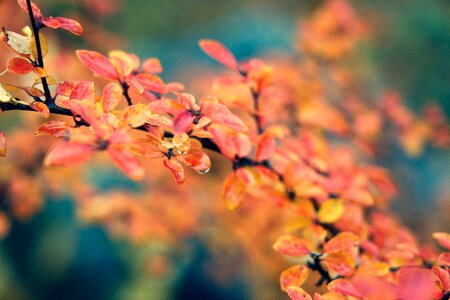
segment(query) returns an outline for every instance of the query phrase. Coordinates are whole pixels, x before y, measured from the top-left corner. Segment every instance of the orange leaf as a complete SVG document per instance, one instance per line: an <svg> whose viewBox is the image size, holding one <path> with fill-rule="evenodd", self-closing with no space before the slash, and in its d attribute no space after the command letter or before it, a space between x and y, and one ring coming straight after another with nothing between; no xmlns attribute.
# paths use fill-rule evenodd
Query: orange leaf
<svg viewBox="0 0 450 300"><path fill-rule="evenodd" d="M142 67L143 71L149 73L160 73L164 70L163 69L159 60L160 59L154 58L149 58L144 61Z"/></svg>
<svg viewBox="0 0 450 300"><path fill-rule="evenodd" d="M433 238L435 238L442 246L448 250L450 250L450 234L445 232L435 232L437 233L433 233Z"/></svg>
<svg viewBox="0 0 450 300"><path fill-rule="evenodd" d="M133 77L133 80L139 83L144 89L161 94L164 94L166 88L164 83L161 78L152 74L142 73Z"/></svg>
<svg viewBox="0 0 450 300"><path fill-rule="evenodd" d="M42 102L37 101L33 101L35 102L30 103L30 107L36 111L37 111L42 114L45 118L48 118L50 114L50 112L46 104Z"/></svg>
<svg viewBox="0 0 450 300"><path fill-rule="evenodd" d="M175 148L179 150L182 153L186 153L188 152L190 148L191 140L188 134L184 133L180 134L175 134L173 138L172 139L172 143L174 144Z"/></svg>
<svg viewBox="0 0 450 300"><path fill-rule="evenodd" d="M21 57L15 57L10 59L9 59L7 63L7 67L8 71L15 73L22 74L27 74L31 72L34 68L32 64L26 59Z"/></svg>
<svg viewBox="0 0 450 300"><path fill-rule="evenodd" d="M83 32L83 28L80 23L74 20L68 18L60 17L45 17L42 19L42 23L46 25L48 27L55 29L60 28L69 32L76 35L81 35Z"/></svg>
<svg viewBox="0 0 450 300"><path fill-rule="evenodd" d="M147 105L141 103L128 106L126 107L123 112L123 118L124 120L130 127L135 128L139 127L145 124L149 119L152 113L150 109Z"/></svg>
<svg viewBox="0 0 450 300"><path fill-rule="evenodd" d="M160 158L164 156L164 153L160 150L158 146L159 142L156 140L152 138L141 138L132 143L132 144L129 149L132 153L148 158Z"/></svg>
<svg viewBox="0 0 450 300"><path fill-rule="evenodd" d="M50 121L43 124L39 127L35 133L35 135L50 135L55 137L58 138L65 136L67 131L68 131L69 126L64 122L60 121Z"/></svg>
<svg viewBox="0 0 450 300"><path fill-rule="evenodd" d="M214 141L217 145L224 156L230 159L234 159L236 156L241 157L245 157L250 153L252 148L252 144L250 138L246 135L235 131L223 125L213 124L208 127L208 131L214 136Z"/></svg>
<svg viewBox="0 0 450 300"><path fill-rule="evenodd" d="M185 178L184 168L182 164L176 159L171 158L173 159L165 159L163 163L164 163L165 167L168 168L171 173L177 184L181 184L184 182Z"/></svg>
<svg viewBox="0 0 450 300"><path fill-rule="evenodd" d="M3 132L1 130L0 133L0 157L4 157L6 154L6 138Z"/></svg>
<svg viewBox="0 0 450 300"><path fill-rule="evenodd" d="M275 150L276 145L274 136L273 135L266 132L259 136L257 142L255 154L255 160L257 161L261 161L268 160L273 154Z"/></svg>
<svg viewBox="0 0 450 300"><path fill-rule="evenodd" d="M360 244L359 243L359 239L354 233L350 232L341 232L324 244L323 251L325 253L332 253L349 250L353 247L355 247Z"/></svg>
<svg viewBox="0 0 450 300"><path fill-rule="evenodd" d="M311 253L310 252L305 241L298 237L291 234L287 234L278 238L278 239L273 246L273 249L280 253L284 255L293 256L303 256Z"/></svg>
<svg viewBox="0 0 450 300"><path fill-rule="evenodd" d="M229 49L228 49L218 41L206 39L202 39L199 43L201 49L209 56L225 66L235 71L238 71L238 64L236 59Z"/></svg>
<svg viewBox="0 0 450 300"><path fill-rule="evenodd" d="M289 296L292 300L312 300L311 296L304 291L301 287L294 286L290 286L287 290L287 292Z"/></svg>
<svg viewBox="0 0 450 300"><path fill-rule="evenodd" d="M115 82L111 82L104 87L103 92L103 100L102 105L103 103L103 109L105 112L109 112L113 110L118 104L120 102L122 94L122 90L121 86L117 83Z"/></svg>
<svg viewBox="0 0 450 300"><path fill-rule="evenodd" d="M319 222L324 223L333 223L337 221L342 215L344 212L344 208L345 208L342 200L340 199L330 199L322 203L319 210L317 215Z"/></svg>
<svg viewBox="0 0 450 300"><path fill-rule="evenodd" d="M124 147L116 147L112 146L107 148L108 153L115 164L122 172L132 179L136 180L140 180L144 177L145 173L144 169L139 160Z"/></svg>
<svg viewBox="0 0 450 300"><path fill-rule="evenodd" d="M286 292L289 287L290 286L300 286L304 283L307 278L309 274L309 271L307 267L302 265L297 265L283 271L280 276L280 285L282 290Z"/></svg>
<svg viewBox="0 0 450 300"><path fill-rule="evenodd" d="M360 292L357 289L349 280L345 279L336 279L329 283L327 287L329 288L327 289L333 292L336 292L349 296L360 298L361 296Z"/></svg>
<svg viewBox="0 0 450 300"><path fill-rule="evenodd" d="M335 253L332 253L326 256L323 260L323 262L326 266L328 270L336 273L340 275L345 277L349 276L354 273L355 267L355 261L352 255L346 252L339 252Z"/></svg>
<svg viewBox="0 0 450 300"><path fill-rule="evenodd" d="M181 156L181 159L188 165L200 174L205 174L210 170L211 166L211 161L208 155L203 151L202 147L201 142L195 139L191 139L190 143L190 147L189 152Z"/></svg>
<svg viewBox="0 0 450 300"><path fill-rule="evenodd" d="M138 69L140 62L139 58L133 54L118 50L116 50L109 52L108 55L110 61L115 67L118 72L121 76L122 77L126 77L132 73L133 71Z"/></svg>
<svg viewBox="0 0 450 300"><path fill-rule="evenodd" d="M222 195L226 205L229 210L233 210L237 208L242 202L244 198L246 190L246 186L235 173L231 173L226 179L223 186L223 191Z"/></svg>
<svg viewBox="0 0 450 300"><path fill-rule="evenodd" d="M44 160L44 165L60 165L69 166L76 165L89 159L93 151L93 147L91 145L74 142L59 142L49 152Z"/></svg>
<svg viewBox="0 0 450 300"><path fill-rule="evenodd" d="M76 53L79 59L82 63L84 65L93 72L97 75L104 78L114 80L118 79L119 76L113 64L102 54L95 51L81 50L77 50Z"/></svg>

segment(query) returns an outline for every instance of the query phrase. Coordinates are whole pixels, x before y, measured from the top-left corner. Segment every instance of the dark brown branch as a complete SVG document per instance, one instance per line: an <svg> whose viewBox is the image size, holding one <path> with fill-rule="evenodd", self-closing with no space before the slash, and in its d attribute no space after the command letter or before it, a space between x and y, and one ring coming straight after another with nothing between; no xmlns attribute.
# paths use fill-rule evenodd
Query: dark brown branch
<svg viewBox="0 0 450 300"><path fill-rule="evenodd" d="M39 28L40 30L41 26L40 24L39 27L34 16L31 3L31 0L26 0L30 20L32 27L34 37L36 46L37 54L37 61L38 67L45 69L44 68L44 63L43 59L41 43L39 33ZM46 76L41 78L44 91L45 99L48 104L52 103L53 105L54 101L54 100L51 95Z"/></svg>

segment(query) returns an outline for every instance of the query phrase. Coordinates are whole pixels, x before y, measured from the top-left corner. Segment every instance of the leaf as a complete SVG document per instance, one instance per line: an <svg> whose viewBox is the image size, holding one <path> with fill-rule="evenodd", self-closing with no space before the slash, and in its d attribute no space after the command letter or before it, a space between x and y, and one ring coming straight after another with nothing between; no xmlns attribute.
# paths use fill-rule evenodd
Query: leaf
<svg viewBox="0 0 450 300"><path fill-rule="evenodd" d="M7 63L7 67L8 71L15 73L22 74L27 74L33 71L34 67L33 66L27 59L20 57L15 57L10 59L9 59Z"/></svg>
<svg viewBox="0 0 450 300"><path fill-rule="evenodd" d="M317 215L319 222L324 223L333 223L337 221L342 215L344 213L344 209L345 207L342 200L340 199L328 199L321 205Z"/></svg>
<svg viewBox="0 0 450 300"><path fill-rule="evenodd" d="M138 57L133 54L128 53L119 50L109 51L108 56L110 61L115 67L121 77L125 77L129 76L132 72L137 70L139 66L140 62Z"/></svg>
<svg viewBox="0 0 450 300"><path fill-rule="evenodd" d="M450 234L445 232L437 232L432 234L433 238L435 238L439 243L441 245L448 250L450 250Z"/></svg>
<svg viewBox="0 0 450 300"><path fill-rule="evenodd" d="M35 135L39 136L40 135L49 135L53 136L57 138L60 138L65 136L67 132L69 127L65 122L61 121L50 121L43 124L36 130Z"/></svg>
<svg viewBox="0 0 450 300"><path fill-rule="evenodd" d="M59 95L69 97L71 94L74 87L74 83L73 82L69 82L65 81L60 83L59 83L56 89L56 95Z"/></svg>
<svg viewBox="0 0 450 300"><path fill-rule="evenodd" d="M6 154L6 138L3 132L1 130L0 133L0 157L4 157Z"/></svg>
<svg viewBox="0 0 450 300"><path fill-rule="evenodd" d="M360 293L357 289L349 280L345 279L335 279L327 285L329 291L336 292L349 296L360 298L361 298L361 294Z"/></svg>
<svg viewBox="0 0 450 300"><path fill-rule="evenodd" d="M230 159L235 159L235 157L245 157L251 152L252 148L252 144L250 138L246 135L235 131L223 125L213 124L208 127L208 131L214 136L213 140L217 145L224 156Z"/></svg>
<svg viewBox="0 0 450 300"><path fill-rule="evenodd" d="M149 73L161 73L163 70L162 66L158 58L147 58L143 63L142 68L144 72Z"/></svg>
<svg viewBox="0 0 450 300"><path fill-rule="evenodd" d="M123 118L124 122L128 124L130 127L135 128L139 127L145 124L149 119L152 113L150 109L147 105L140 103L129 106L126 107L123 112Z"/></svg>
<svg viewBox="0 0 450 300"><path fill-rule="evenodd" d="M436 264L440 266L450 267L450 252L444 252L439 255L436 261Z"/></svg>
<svg viewBox="0 0 450 300"><path fill-rule="evenodd" d="M145 174L145 171L142 165L138 159L124 147L119 147L111 146L106 149L108 153L115 164L121 171L129 177L134 180L139 180L143 178Z"/></svg>
<svg viewBox="0 0 450 300"><path fill-rule="evenodd" d="M257 161L261 161L268 160L273 154L275 150L276 144L274 136L271 134L266 132L261 135L258 138L256 146L255 156L255 160Z"/></svg>
<svg viewBox="0 0 450 300"><path fill-rule="evenodd" d="M294 286L290 286L287 290L287 292L291 300L312 300L311 296L304 291L301 287Z"/></svg>
<svg viewBox="0 0 450 300"><path fill-rule="evenodd" d="M29 104L31 108L40 113L46 118L48 118L50 114L50 112L46 104L42 102L36 101L33 102Z"/></svg>
<svg viewBox="0 0 450 300"><path fill-rule="evenodd" d="M234 172L228 176L225 181L223 187L223 191L222 196L226 205L229 210L233 210L237 208L242 202L244 198L246 190L246 187L243 181L242 181Z"/></svg>
<svg viewBox="0 0 450 300"><path fill-rule="evenodd" d="M27 93L31 96L35 97L39 97L44 96L44 92L41 90L37 88L33 87L29 87L24 89L26 92Z"/></svg>
<svg viewBox="0 0 450 300"><path fill-rule="evenodd" d="M201 49L209 56L220 63L234 71L238 71L238 64L236 59L229 49L228 49L218 41L207 39L202 39L199 43Z"/></svg>
<svg viewBox="0 0 450 300"><path fill-rule="evenodd" d="M32 11L34 16L36 20L39 20L42 16L42 14L40 10L37 5L32 2L31 3ZM19 0L17 1L20 6L24 11L28 12L27 0Z"/></svg>
<svg viewBox="0 0 450 300"><path fill-rule="evenodd" d="M341 232L324 244L323 248L323 252L326 253L332 253L350 250L350 249L359 245L359 239L354 233L350 232Z"/></svg>
<svg viewBox="0 0 450 300"><path fill-rule="evenodd" d="M41 48L41 53L43 58L47 55L48 51L48 46L47 41L45 37L42 33L39 33L39 36ZM38 57L38 53L36 45L36 41L34 37L32 37L29 45L31 54L33 59L36 61Z"/></svg>
<svg viewBox="0 0 450 300"><path fill-rule="evenodd" d="M433 299L433 297L438 291L435 282L437 278L431 270L419 267L401 267L396 273L398 283L399 287L400 299Z"/></svg>
<svg viewBox="0 0 450 300"><path fill-rule="evenodd" d="M142 73L133 77L133 80L139 83L145 90L149 90L160 94L164 94L165 92L165 85L161 78L152 74Z"/></svg>
<svg viewBox="0 0 450 300"><path fill-rule="evenodd" d="M293 256L302 256L310 254L310 252L305 241L297 236L291 234L287 234L278 238L273 247L274 250L284 255Z"/></svg>
<svg viewBox="0 0 450 300"><path fill-rule="evenodd" d="M14 99L12 95L4 88L2 84L0 84L0 103L7 103Z"/></svg>
<svg viewBox="0 0 450 300"><path fill-rule="evenodd" d="M74 20L68 18L60 17L45 17L42 19L42 23L46 25L48 27L55 29L60 28L69 32L76 35L81 35L83 32L83 28L80 23Z"/></svg>
<svg viewBox="0 0 450 300"><path fill-rule="evenodd" d="M211 165L211 161L208 155L203 151L201 142L195 139L190 139L190 148L187 154L181 156L182 160L199 174L205 174L210 171Z"/></svg>
<svg viewBox="0 0 450 300"><path fill-rule="evenodd" d="M103 92L103 102L102 100L103 108L104 112L109 112L113 110L119 103L122 97L122 88L119 84L115 82L111 82L104 87Z"/></svg>
<svg viewBox="0 0 450 300"><path fill-rule="evenodd" d="M12 31L5 31L0 33L0 37L3 42L12 50L18 54L22 56L29 57L31 54L30 47L31 37L22 35Z"/></svg>
<svg viewBox="0 0 450 300"><path fill-rule="evenodd" d="M432 270L433 272L439 280L440 285L443 291L450 291L450 270L447 270L441 267L436 267L436 266L432 268Z"/></svg>
<svg viewBox="0 0 450 300"><path fill-rule="evenodd" d="M160 158L164 157L164 153L160 150L158 146L159 142L156 140L152 138L141 138L139 139L138 139L130 145L129 150L133 153L142 156L146 158Z"/></svg>
<svg viewBox="0 0 450 300"><path fill-rule="evenodd" d="M188 152L190 148L191 140L188 134L184 133L180 134L175 134L173 138L172 139L172 143L174 144L175 148L179 150L183 154Z"/></svg>
<svg viewBox="0 0 450 300"><path fill-rule="evenodd" d="M105 56L100 53L95 51L83 50L77 50L76 52L77 56L82 63L84 65L98 76L111 80L115 80L119 78L119 76L114 66Z"/></svg>
<svg viewBox="0 0 450 300"><path fill-rule="evenodd" d="M205 97L200 100L200 105L202 114L208 117L217 123L220 123L229 127L230 128L235 130L239 132L244 132L248 131L248 126L238 117L229 110L224 104L220 103L219 99L214 97Z"/></svg>
<svg viewBox="0 0 450 300"><path fill-rule="evenodd" d="M47 155L44 160L44 165L52 165L71 166L76 165L89 159L93 151L92 145L75 142L66 142L62 141L57 143L50 151Z"/></svg>
<svg viewBox="0 0 450 300"><path fill-rule="evenodd" d="M168 168L171 173L177 184L181 184L184 182L185 178L184 168L182 164L176 159L172 158L173 159L165 159L163 162L165 167Z"/></svg>
<svg viewBox="0 0 450 300"><path fill-rule="evenodd" d="M89 102L93 103L95 102L96 92L94 84L92 81L82 81L75 84L75 85L71 91L70 95L70 99L73 100L89 100Z"/></svg>
<svg viewBox="0 0 450 300"><path fill-rule="evenodd" d="M322 260L325 265L329 271L333 272L345 277L349 276L354 273L355 267L355 260L351 254L347 252L339 252L335 253L332 253L328 255Z"/></svg>
<svg viewBox="0 0 450 300"><path fill-rule="evenodd" d="M287 291L290 285L291 286L300 286L304 283L307 278L309 274L309 271L307 267L303 265L299 265L291 267L288 269L283 271L280 276L280 284L281 288L283 291Z"/></svg>
<svg viewBox="0 0 450 300"><path fill-rule="evenodd" d="M194 119L194 117L187 109L176 116L173 121L173 128L175 132L175 133L180 134L186 132L191 129Z"/></svg>

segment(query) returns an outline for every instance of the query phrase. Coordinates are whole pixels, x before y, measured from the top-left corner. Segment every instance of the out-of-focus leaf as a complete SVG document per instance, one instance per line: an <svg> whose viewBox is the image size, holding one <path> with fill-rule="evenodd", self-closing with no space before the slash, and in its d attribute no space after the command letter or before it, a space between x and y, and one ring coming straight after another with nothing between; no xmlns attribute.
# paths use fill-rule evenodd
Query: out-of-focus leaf
<svg viewBox="0 0 450 300"><path fill-rule="evenodd" d="M67 142L61 141L56 144L49 152L44 160L44 165L52 165L71 166L76 165L89 159L93 151L93 147L90 145L81 143L73 142Z"/></svg>
<svg viewBox="0 0 450 300"><path fill-rule="evenodd" d="M35 135L51 135L58 138L65 136L66 133L69 127L66 122L60 121L50 121L43 124L36 130Z"/></svg>
<svg viewBox="0 0 450 300"><path fill-rule="evenodd" d="M47 55L48 51L48 46L47 41L45 37L42 33L39 33L39 36L41 48L42 57L44 57ZM30 43L30 51L33 59L36 61L38 57L38 53L35 39L36 38L32 37Z"/></svg>
<svg viewBox="0 0 450 300"><path fill-rule="evenodd" d="M354 233L350 232L341 232L324 244L323 251L325 253L332 253L349 250L353 247L357 246L359 243L359 239Z"/></svg>
<svg viewBox="0 0 450 300"><path fill-rule="evenodd" d="M103 92L103 109L105 112L109 112L113 110L119 103L121 99L122 94L122 90L121 86L117 83L115 82L111 82L104 87Z"/></svg>
<svg viewBox="0 0 450 300"><path fill-rule="evenodd" d="M0 157L4 157L6 154L6 138L3 132L1 130L0 133Z"/></svg>
<svg viewBox="0 0 450 300"><path fill-rule="evenodd" d="M112 80L116 80L119 76L114 66L105 56L100 53L95 51L83 50L77 50L76 53L79 59L82 63L84 65L93 72L97 75L103 78Z"/></svg>
<svg viewBox="0 0 450 300"><path fill-rule="evenodd" d="M344 212L344 208L345 208L342 200L340 199L331 199L327 200L321 205L317 215L319 222L324 223L333 223L337 221L342 215Z"/></svg>
<svg viewBox="0 0 450 300"><path fill-rule="evenodd" d="M307 278L309 274L309 271L307 267L303 265L295 265L297 266L290 267L290 268L283 271L280 276L280 284L281 288L283 291L287 291L290 285L291 286L300 286L304 283Z"/></svg>
<svg viewBox="0 0 450 300"><path fill-rule="evenodd" d="M107 151L113 161L118 168L125 174L132 179L139 180L143 178L145 174L145 171L142 165L138 159L124 147L116 147L112 146L108 147Z"/></svg>
<svg viewBox="0 0 450 300"><path fill-rule="evenodd" d="M204 40L200 40L199 44L202 50L209 56L225 66L235 71L239 70L238 69L238 65L237 61L235 57L228 48L227 48L219 42L214 40L206 39L202 39Z"/></svg>

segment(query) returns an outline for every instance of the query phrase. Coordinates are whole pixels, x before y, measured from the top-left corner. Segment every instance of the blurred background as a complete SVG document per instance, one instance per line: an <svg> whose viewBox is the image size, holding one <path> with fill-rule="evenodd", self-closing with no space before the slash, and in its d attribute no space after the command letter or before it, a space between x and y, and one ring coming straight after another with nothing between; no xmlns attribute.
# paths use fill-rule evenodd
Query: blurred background
<svg viewBox="0 0 450 300"><path fill-rule="evenodd" d="M150 179L140 183L133 182L107 164L107 159L100 155L88 166L67 170L46 170L40 166L51 139L35 138L32 133L41 120L36 117L7 112L0 116L0 129L8 133L8 158L0 160L0 201L8 220L0 220L0 226L5 236L0 244L0 299L287 299L278 286L278 275L287 264L270 247L282 227L271 205L253 204L234 212L227 212L221 200L221 183L230 171L229 163L213 155L213 169L206 179L192 173L182 187L177 187L155 161L149 163ZM210 76L221 71L220 67L200 51L197 43L200 38L214 38L226 44L240 60L255 57L296 56L299 20L307 17L323 3L316 0L78 0L38 0L38 4L46 15L71 17L80 21L85 27L84 38L74 37L60 31L49 32L50 51L48 65L59 78L90 78L89 72L78 66L73 57L73 49L94 49L104 53L115 48L137 53L141 58L158 57L164 67L163 80L185 82L188 91L204 95L212 83ZM370 37L358 46L353 63L358 63L356 72L370 83L374 92L390 88L400 91L409 107L418 112L426 102L440 103L448 117L450 112L450 2L446 0L351 1L357 12L370 26ZM389 168L399 186L400 194L393 207L405 223L417 233L421 241L429 241L430 232L450 229L450 155L447 151L428 148L418 157L409 157L398 147L388 144L391 150L376 161ZM0 25L19 31L27 22L26 15L13 0L0 0ZM0 49L1 70L9 54L3 45ZM31 142L35 149L28 149Z"/></svg>

